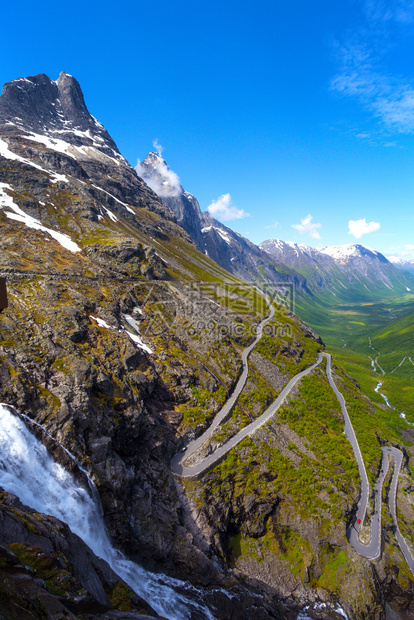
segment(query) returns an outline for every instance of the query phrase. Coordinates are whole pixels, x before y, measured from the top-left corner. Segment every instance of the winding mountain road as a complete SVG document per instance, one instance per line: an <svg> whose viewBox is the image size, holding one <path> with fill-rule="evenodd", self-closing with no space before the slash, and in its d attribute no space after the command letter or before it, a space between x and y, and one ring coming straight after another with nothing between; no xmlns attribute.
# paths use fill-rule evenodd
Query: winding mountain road
<svg viewBox="0 0 414 620"><path fill-rule="evenodd" d="M370 489L367 474L356 435L347 411L344 397L338 389L332 376L331 355L324 352L318 353L317 362L294 376L285 387L277 398L259 418L238 432L220 447L197 462L190 465L183 465L212 435L214 431L233 409L248 377L248 356L261 338L265 324L275 315L272 307L270 314L259 325L256 339L242 354L243 370L233 393L214 419L210 427L196 440L190 443L186 449L176 454L171 461L171 471L180 478L190 478L198 476L214 465L247 436L251 436L274 415L298 382L316 368L326 358L326 371L329 383L339 402L345 424L345 433L352 446L357 463L361 482L361 490L353 522L348 528L346 534L350 544L358 554L370 560L378 558L381 554L382 492L383 484L389 468L389 456L393 455L395 464L389 495L389 508L394 524L394 531L401 550L414 576L414 559L398 527L396 504L397 487L403 456L401 451L391 446L381 447L382 453L381 470L374 487L375 506L371 521L369 542L365 544L360 541L359 535L365 519L369 497Z"/></svg>
<svg viewBox="0 0 414 620"><path fill-rule="evenodd" d="M205 457L202 461L190 466L184 466L183 463L195 453L211 436L218 424L217 419L225 417L223 414L224 407L217 415L212 424L198 440L190 443L186 450L175 455L171 462L171 469L173 473L183 478L188 477L195 477L202 473L215 464L247 436L255 433L257 429L266 423L280 407L293 388L300 380L304 376L308 374L317 366L321 363L323 354L319 352L317 362L293 377L285 387L277 398L260 417L250 424L245 427L216 450ZM235 391L232 396L234 405L244 385L239 388L238 384ZM228 412L226 409L226 416Z"/></svg>

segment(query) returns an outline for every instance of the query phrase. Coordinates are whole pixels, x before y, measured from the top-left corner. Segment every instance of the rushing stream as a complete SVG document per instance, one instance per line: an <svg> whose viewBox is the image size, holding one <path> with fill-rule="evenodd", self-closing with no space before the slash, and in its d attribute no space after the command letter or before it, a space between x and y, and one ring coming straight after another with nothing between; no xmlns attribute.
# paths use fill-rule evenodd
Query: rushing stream
<svg viewBox="0 0 414 620"><path fill-rule="evenodd" d="M161 615L171 620L183 620L192 618L215 619L202 602L196 602L201 597L197 590L187 583L159 574L149 573L135 563L129 560L113 547L108 537L104 524L100 505L93 500L85 489L59 464L54 461L45 448L27 428L23 421L9 411L7 407L0 404L0 485L7 491L19 497L20 501L39 512L51 515L65 522L93 551L96 555L106 560L113 570L140 596L145 600ZM175 589L190 593L188 595L176 593Z"/></svg>
<svg viewBox="0 0 414 620"><path fill-rule="evenodd" d="M375 389L375 393L376 392L382 397L386 404L390 409L396 410L396 408L390 405L389 401L386 395L379 391L381 387L383 382L379 381ZM413 423L409 422L406 417L406 415L404 412L400 412L400 417L404 419L409 425L413 426Z"/></svg>
<svg viewBox="0 0 414 620"><path fill-rule="evenodd" d="M384 400L386 404L389 408L393 409L395 408L391 406L386 395L385 395L379 391L383 383L382 381L379 381L375 389L375 392L379 393L380 395Z"/></svg>

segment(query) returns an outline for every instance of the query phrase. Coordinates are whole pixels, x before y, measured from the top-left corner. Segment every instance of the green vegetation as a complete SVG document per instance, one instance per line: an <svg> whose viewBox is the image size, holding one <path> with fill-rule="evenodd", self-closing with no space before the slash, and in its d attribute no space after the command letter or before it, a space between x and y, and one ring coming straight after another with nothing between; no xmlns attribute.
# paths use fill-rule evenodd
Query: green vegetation
<svg viewBox="0 0 414 620"><path fill-rule="evenodd" d="M226 401L226 392L224 387L220 386L214 395L206 389L192 388L193 398L187 403L178 406L177 409L183 414L183 418L182 422L183 426L195 426L199 424L204 424L211 421L216 411Z"/></svg>
<svg viewBox="0 0 414 620"><path fill-rule="evenodd" d="M256 351L266 359L279 367L282 372L286 374L291 378L301 370L316 362L318 352L322 346L315 340L307 336L301 329L296 320L288 313L284 307L278 306L274 319L266 325L264 334L256 347Z"/></svg>
<svg viewBox="0 0 414 620"><path fill-rule="evenodd" d="M319 558L320 563L323 567L323 571L321 575L317 580L315 585L340 594L341 588L341 582L352 569L352 564L350 560L343 549L339 551L327 545L325 545Z"/></svg>
<svg viewBox="0 0 414 620"><path fill-rule="evenodd" d="M281 408L278 416L281 421L287 423L301 438L305 438L312 450L318 456L313 465L320 478L327 478L337 489L346 493L358 482L358 471L351 445L344 435L343 430L343 420L338 401L328 382L319 369L314 374L304 377L301 382L300 395Z"/></svg>
<svg viewBox="0 0 414 620"><path fill-rule="evenodd" d="M56 559L51 555L43 552L42 548L23 543L10 543L9 547L22 563L30 567L36 576L44 580L50 592L55 595L64 597L69 592L75 592L79 590L79 586L69 571L61 568Z"/></svg>
<svg viewBox="0 0 414 620"><path fill-rule="evenodd" d="M389 408L376 406L365 397L347 374L339 367L335 366L336 378L340 390L344 396L348 412L356 434L366 466L371 484L375 480L381 458L380 442L392 442L407 443L401 438L400 431L401 427L404 423L397 412Z"/></svg>
<svg viewBox="0 0 414 620"><path fill-rule="evenodd" d="M132 607L131 601L134 597L134 593L122 580L118 580L112 590L108 595L108 597L113 607L118 610L124 612L130 611Z"/></svg>
<svg viewBox="0 0 414 620"><path fill-rule="evenodd" d="M347 495L355 493L358 483L358 471L349 442L343 435L343 424L337 402L325 378L319 372L302 380L301 395L288 403L272 421L250 439L245 439L222 460L206 478L203 489L206 496L223 496L237 506L243 496L262 497L282 497L294 506L296 513L306 519L313 516L322 528L325 520L345 520Z"/></svg>

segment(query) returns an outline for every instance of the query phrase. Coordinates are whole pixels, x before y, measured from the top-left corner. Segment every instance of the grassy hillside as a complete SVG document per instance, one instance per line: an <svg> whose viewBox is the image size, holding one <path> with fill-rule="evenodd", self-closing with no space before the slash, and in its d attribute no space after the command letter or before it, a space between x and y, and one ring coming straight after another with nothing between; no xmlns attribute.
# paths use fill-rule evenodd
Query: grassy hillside
<svg viewBox="0 0 414 620"><path fill-rule="evenodd" d="M414 330L414 296L410 291L403 295L388 299L357 301L350 303L333 303L331 298L296 296L296 312L319 333L330 351L335 357L359 383L364 392L375 402L384 406L385 401L379 392L388 398L390 405L405 413L409 421L414 422L414 367L409 358L413 358Z"/></svg>

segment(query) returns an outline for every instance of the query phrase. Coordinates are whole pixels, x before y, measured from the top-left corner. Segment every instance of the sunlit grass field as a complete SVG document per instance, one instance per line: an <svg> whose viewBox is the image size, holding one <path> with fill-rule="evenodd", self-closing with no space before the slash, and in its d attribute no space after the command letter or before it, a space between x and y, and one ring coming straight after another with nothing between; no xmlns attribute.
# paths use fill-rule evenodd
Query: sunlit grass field
<svg viewBox="0 0 414 620"><path fill-rule="evenodd" d="M401 297L376 301L333 304L331 296L328 301L321 299L306 300L301 298L296 300L296 312L304 320L322 337L328 351L359 383L363 391L373 401L388 408L382 394L387 397L390 405L406 415L408 421L414 423L414 295L408 294Z"/></svg>

